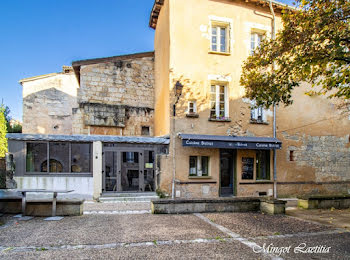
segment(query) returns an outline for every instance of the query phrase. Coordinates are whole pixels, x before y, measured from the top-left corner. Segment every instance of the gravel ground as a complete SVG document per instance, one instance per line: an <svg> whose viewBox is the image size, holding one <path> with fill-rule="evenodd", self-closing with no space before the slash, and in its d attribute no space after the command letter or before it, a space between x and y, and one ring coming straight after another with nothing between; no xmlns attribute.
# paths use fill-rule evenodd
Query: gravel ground
<svg viewBox="0 0 350 260"><path fill-rule="evenodd" d="M249 237L266 236L280 234L290 234L304 232L317 232L326 230L330 228L324 226L304 221L301 221L296 219L281 215L269 215L258 213L212 213L208 214L202 214L215 223L219 224L244 237Z"/></svg>
<svg viewBox="0 0 350 260"><path fill-rule="evenodd" d="M264 242L268 247L271 243L275 246L282 247L286 247L291 246L290 253L286 254L282 254L281 257L285 259L320 259L331 260L340 259L344 260L346 259L350 259L350 232L334 234L312 236L308 237L276 238L278 239L258 239L254 241L259 245L263 246ZM299 251L298 253L294 253L294 251L298 246L303 247L302 243L305 243L306 248L301 251L305 251L307 247L323 246L328 247L332 247L329 249L329 253L317 253L319 254L302 253Z"/></svg>
<svg viewBox="0 0 350 260"><path fill-rule="evenodd" d="M136 242L160 240L190 239L205 238L225 237L225 234L208 224L202 222L195 215L157 215L145 214L143 215L85 215L78 217L66 217L60 221L44 221L43 218L37 218L27 221L20 221L9 227L1 230L0 235L0 246L39 246L93 244L104 244L120 242Z"/></svg>
<svg viewBox="0 0 350 260"><path fill-rule="evenodd" d="M0 255L1 259L6 259L10 260L17 259L86 259L232 259L266 259L265 257L259 256L250 250L247 250L247 247L238 242L219 242L214 244L192 244L164 246L133 247L112 249L94 250L78 250L30 252L24 252L18 253L9 251Z"/></svg>
<svg viewBox="0 0 350 260"><path fill-rule="evenodd" d="M104 202L104 203L95 202L91 203L84 203L84 211L123 211L138 210L136 211L143 210L150 210L151 206L150 202L118 202L108 203Z"/></svg>
<svg viewBox="0 0 350 260"><path fill-rule="evenodd" d="M18 221L11 216L6 215L0 218L6 224L0 227L0 259L149 259L265 259L264 255L253 253L254 242L260 246L272 244L276 246L285 247L291 246L291 252L281 256L285 259L350 259L350 232L346 232L329 227L286 216L273 216L256 213L214 213L202 215L208 218L211 222L194 215L153 215L149 214L137 215L86 215L78 217L67 217L57 222L44 221L43 218L37 218L27 221ZM304 242L308 247L319 246L331 247L328 254L294 254L292 249ZM230 231L247 238L244 246L243 239L235 237L225 240L230 235ZM82 245L83 248L75 249L69 247L75 245ZM116 243L127 243L130 246L117 244ZM37 248L17 248L33 246ZM181 243L177 240L186 240ZM160 241L169 241L164 244ZM209 240L197 240L201 238Z"/></svg>

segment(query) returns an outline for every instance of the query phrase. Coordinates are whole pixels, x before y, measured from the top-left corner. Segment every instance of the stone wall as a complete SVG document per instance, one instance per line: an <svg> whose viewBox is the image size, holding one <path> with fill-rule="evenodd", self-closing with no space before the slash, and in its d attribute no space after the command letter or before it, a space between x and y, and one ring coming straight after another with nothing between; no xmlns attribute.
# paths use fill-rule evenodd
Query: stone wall
<svg viewBox="0 0 350 260"><path fill-rule="evenodd" d="M76 101L77 91L79 85L73 72L69 71L64 73L55 73L21 80L20 82L23 87L23 126L22 131L23 133L44 134L72 134L72 110L78 106Z"/></svg>
<svg viewBox="0 0 350 260"><path fill-rule="evenodd" d="M125 136L142 135L142 127L149 127L149 135L153 136L154 98L154 58L149 56L134 58L112 58L103 62L80 66L80 88L78 92L78 98L79 108L74 111L73 134L80 134L124 135Z"/></svg>

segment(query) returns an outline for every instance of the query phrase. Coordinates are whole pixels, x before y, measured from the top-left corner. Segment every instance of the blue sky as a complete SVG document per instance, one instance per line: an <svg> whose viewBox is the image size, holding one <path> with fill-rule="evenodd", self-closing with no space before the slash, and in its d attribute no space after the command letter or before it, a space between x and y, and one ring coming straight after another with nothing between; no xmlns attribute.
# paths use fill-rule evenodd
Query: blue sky
<svg viewBox="0 0 350 260"><path fill-rule="evenodd" d="M62 65L70 65L72 61L81 59L105 57L137 52L152 51L153 47L154 31L148 27L149 16L154 0L98 0L72 0L68 1L54 0L0 0L0 55L1 59L0 68L0 100L10 107L12 117L22 120L22 88L18 81L23 78L61 71ZM280 2L291 4L290 0L280 0Z"/></svg>

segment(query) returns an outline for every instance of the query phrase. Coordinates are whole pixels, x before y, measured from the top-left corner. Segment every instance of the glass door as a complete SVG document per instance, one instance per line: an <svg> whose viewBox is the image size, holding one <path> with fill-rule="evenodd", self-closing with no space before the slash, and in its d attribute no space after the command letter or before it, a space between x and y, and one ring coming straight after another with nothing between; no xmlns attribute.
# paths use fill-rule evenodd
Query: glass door
<svg viewBox="0 0 350 260"><path fill-rule="evenodd" d="M103 184L105 193L106 192L117 192L118 190L118 166L118 156L117 152L112 152L108 151L104 153L104 182Z"/></svg>
<svg viewBox="0 0 350 260"><path fill-rule="evenodd" d="M121 154L121 191L135 192L144 190L143 185L144 181L143 180L143 170L141 169L143 164L143 153L139 151L122 151Z"/></svg>
<svg viewBox="0 0 350 260"><path fill-rule="evenodd" d="M235 181L234 174L234 162L235 164L234 155L234 150L220 150L220 196L233 196L234 194L234 179Z"/></svg>

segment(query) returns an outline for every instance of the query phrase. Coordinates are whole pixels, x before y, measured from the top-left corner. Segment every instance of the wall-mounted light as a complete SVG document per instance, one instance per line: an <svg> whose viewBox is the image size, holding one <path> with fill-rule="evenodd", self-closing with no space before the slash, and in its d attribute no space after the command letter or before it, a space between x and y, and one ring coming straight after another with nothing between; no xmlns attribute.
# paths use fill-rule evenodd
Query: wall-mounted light
<svg viewBox="0 0 350 260"><path fill-rule="evenodd" d="M183 87L183 85L179 82L181 81L177 81L175 85L175 94L176 100L173 106L173 114L175 117L176 113L176 104L177 104L182 93Z"/></svg>
<svg viewBox="0 0 350 260"><path fill-rule="evenodd" d="M175 85L175 96L177 97L177 101L178 100L182 93L183 87L183 86L178 80Z"/></svg>

